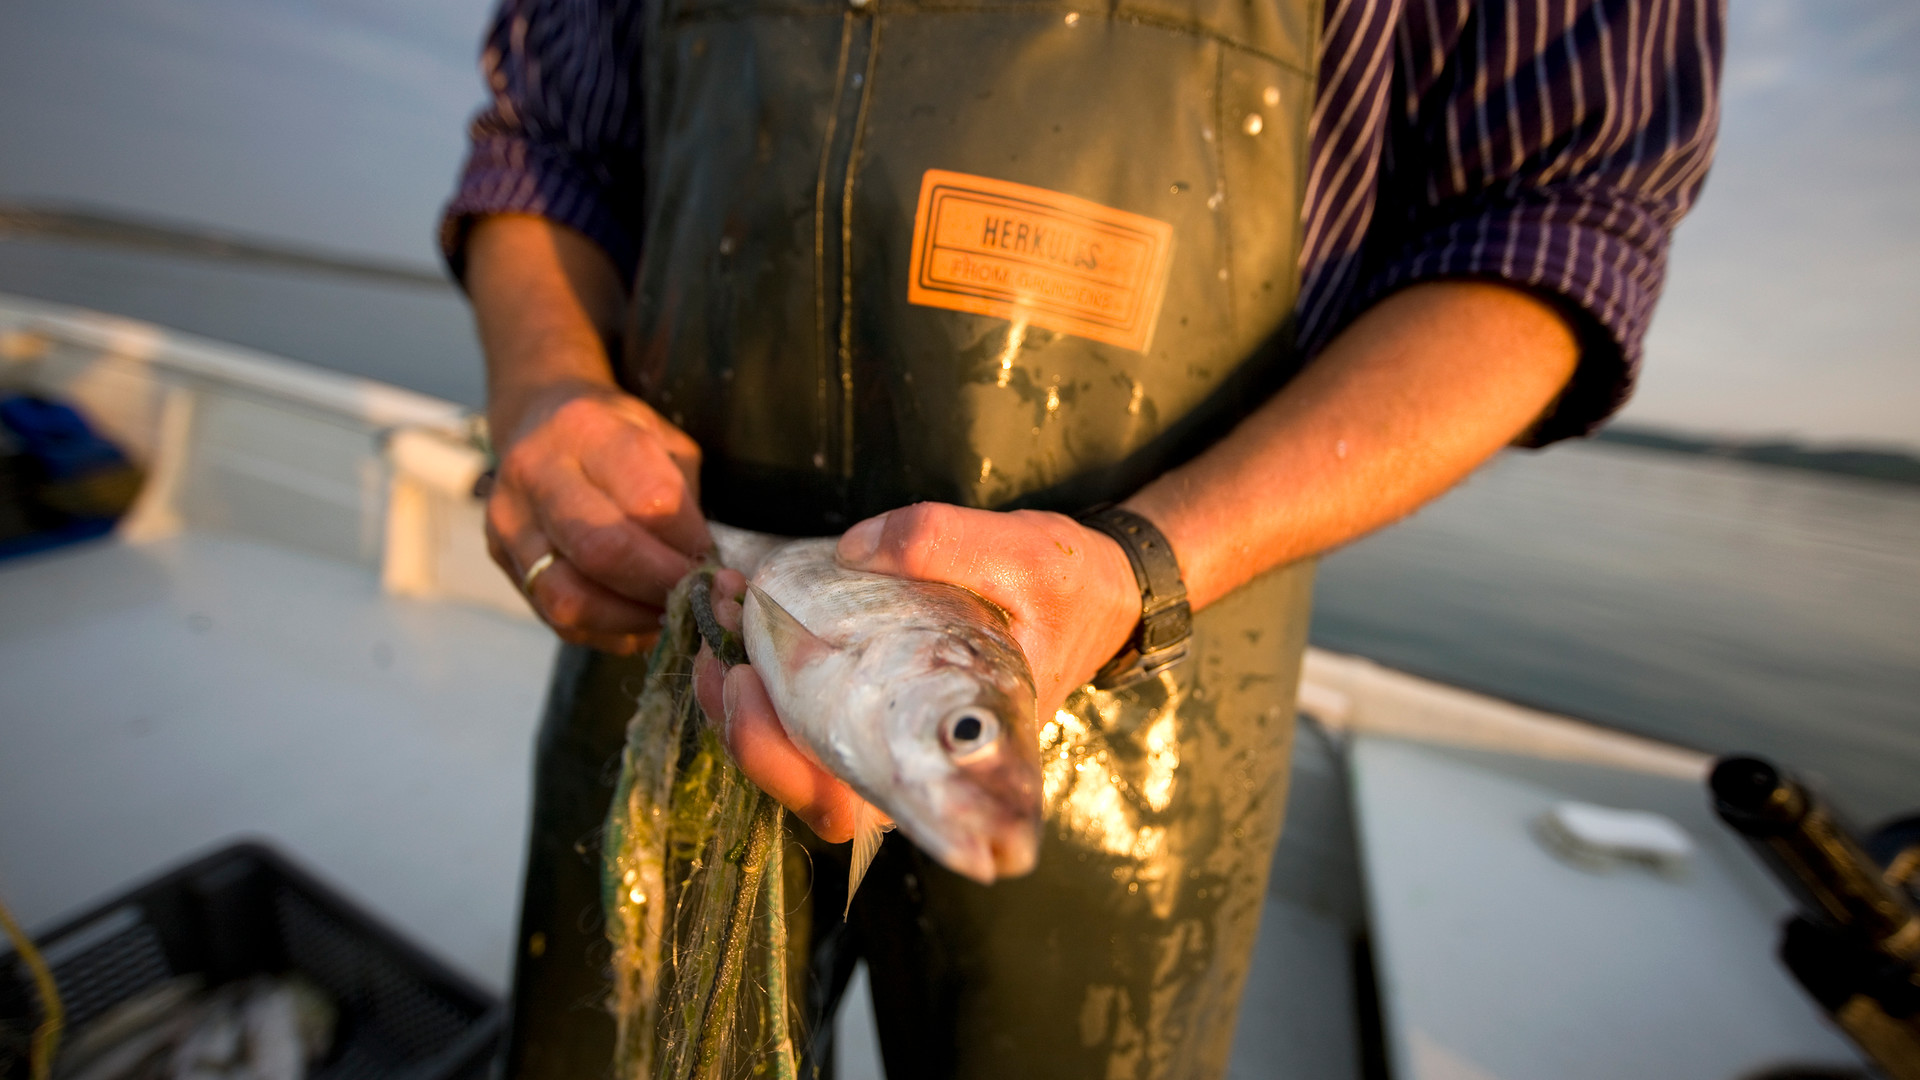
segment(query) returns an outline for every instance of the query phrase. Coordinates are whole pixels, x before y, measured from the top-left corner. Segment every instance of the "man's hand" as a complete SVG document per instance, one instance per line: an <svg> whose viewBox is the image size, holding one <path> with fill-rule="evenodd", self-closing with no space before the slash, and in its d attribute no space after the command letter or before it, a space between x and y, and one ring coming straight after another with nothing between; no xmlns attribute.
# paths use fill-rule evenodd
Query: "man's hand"
<svg viewBox="0 0 1920 1080"><path fill-rule="evenodd" d="M923 502L854 525L839 541L838 558L848 568L959 585L979 594L1009 613L1011 632L1025 653L1035 678L1040 718L1049 717L1125 644L1140 616L1140 595L1127 557L1115 541L1062 515L1032 511L1002 513ZM830 842L848 840L860 796L808 758L786 737L758 675L746 664L725 673L704 649L696 670L696 692L709 717L722 718L722 733L731 754L746 774ZM737 574L716 575L716 594L737 598L746 584ZM716 616L730 628L738 625L738 599L716 603Z"/></svg>
<svg viewBox="0 0 1920 1080"><path fill-rule="evenodd" d="M525 589L538 614L565 640L624 655L638 650L656 633L666 594L711 544L697 499L698 448L689 438L630 395L590 383L569 383L549 388L534 397L502 450L498 478L487 507L487 534L493 558L518 582L547 554L555 556Z"/></svg>

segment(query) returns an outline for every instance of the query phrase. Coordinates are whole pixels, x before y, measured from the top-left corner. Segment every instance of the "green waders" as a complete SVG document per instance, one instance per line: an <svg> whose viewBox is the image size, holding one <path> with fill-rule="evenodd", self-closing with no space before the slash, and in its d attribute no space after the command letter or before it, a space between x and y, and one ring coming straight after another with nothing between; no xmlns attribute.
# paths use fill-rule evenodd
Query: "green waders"
<svg viewBox="0 0 1920 1080"><path fill-rule="evenodd" d="M1210 445L1293 376L1299 220L1320 13L1318 0L1113 0L1093 8L1041 0L651 0L642 98L648 113L643 245L621 379L702 444L704 509L717 521L786 535L831 534L862 518L915 500L1080 512L1124 495ZM1222 1073L1281 814L1312 568L1275 570L1196 615L1193 657L1155 681L1116 694L1080 693L1042 732L1050 826L1033 876L980 887L953 876L891 836L842 927L835 850L809 843L813 883L791 926L813 940L809 1005L818 1061L831 1008L857 956L870 963L885 1058L894 1077L1212 1077ZM508 1077L593 1080L606 1070L612 1027L597 1010L606 959L594 897L598 831L641 665L569 650L559 665L543 731Z"/></svg>

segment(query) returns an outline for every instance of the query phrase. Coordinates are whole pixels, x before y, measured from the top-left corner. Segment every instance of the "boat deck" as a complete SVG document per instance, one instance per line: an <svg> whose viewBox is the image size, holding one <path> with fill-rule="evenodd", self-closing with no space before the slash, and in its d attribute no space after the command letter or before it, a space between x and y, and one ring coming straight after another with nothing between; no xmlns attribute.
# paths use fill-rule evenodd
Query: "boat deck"
<svg viewBox="0 0 1920 1080"><path fill-rule="evenodd" d="M506 983L525 827L531 740L552 644L538 624L468 607L387 597L361 569L242 537L190 533L142 544L107 541L0 565L0 686L6 686L0 762L0 840L0 889L26 926L43 925L235 836L261 836L379 911L408 934L497 992Z"/></svg>

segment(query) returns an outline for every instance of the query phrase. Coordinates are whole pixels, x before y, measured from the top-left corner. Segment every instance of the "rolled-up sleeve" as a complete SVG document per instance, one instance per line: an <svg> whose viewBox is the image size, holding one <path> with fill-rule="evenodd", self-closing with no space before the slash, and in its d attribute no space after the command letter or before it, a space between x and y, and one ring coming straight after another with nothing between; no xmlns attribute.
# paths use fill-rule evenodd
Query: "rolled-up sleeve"
<svg viewBox="0 0 1920 1080"><path fill-rule="evenodd" d="M641 5L611 0L502 0L483 44L481 67L492 97L470 126L470 149L455 192L442 217L439 241L455 277L464 277L466 241L473 222L484 216L505 213L534 214L577 230L605 249L625 277L630 280L638 253L643 125L638 76Z"/></svg>
<svg viewBox="0 0 1920 1080"><path fill-rule="evenodd" d="M1342 309L1317 328L1325 335L1384 295L1415 282L1447 278L1491 279L1512 283L1556 300L1580 326L1583 356L1573 380L1531 437L1538 444L1591 431L1626 400L1638 369L1644 336L1663 283L1671 231L1695 199L1707 172L1717 128L1724 13L1719 0L1519 0L1508 3L1412 3L1396 30L1394 75L1379 91L1382 117L1378 198L1362 235L1321 270L1348 277Z"/></svg>

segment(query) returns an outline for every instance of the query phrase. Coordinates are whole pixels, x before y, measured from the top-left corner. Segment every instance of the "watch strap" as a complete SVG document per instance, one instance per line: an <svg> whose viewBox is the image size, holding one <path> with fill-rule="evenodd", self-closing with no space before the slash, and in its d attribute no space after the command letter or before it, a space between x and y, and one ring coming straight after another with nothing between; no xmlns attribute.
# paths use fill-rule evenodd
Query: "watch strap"
<svg viewBox="0 0 1920 1080"><path fill-rule="evenodd" d="M1081 523L1114 539L1126 553L1142 597L1141 618L1126 646L1093 677L1092 684L1098 690L1116 690L1147 680L1186 657L1191 633L1191 611L1177 559L1165 537L1146 517L1119 507L1110 507L1078 518Z"/></svg>

